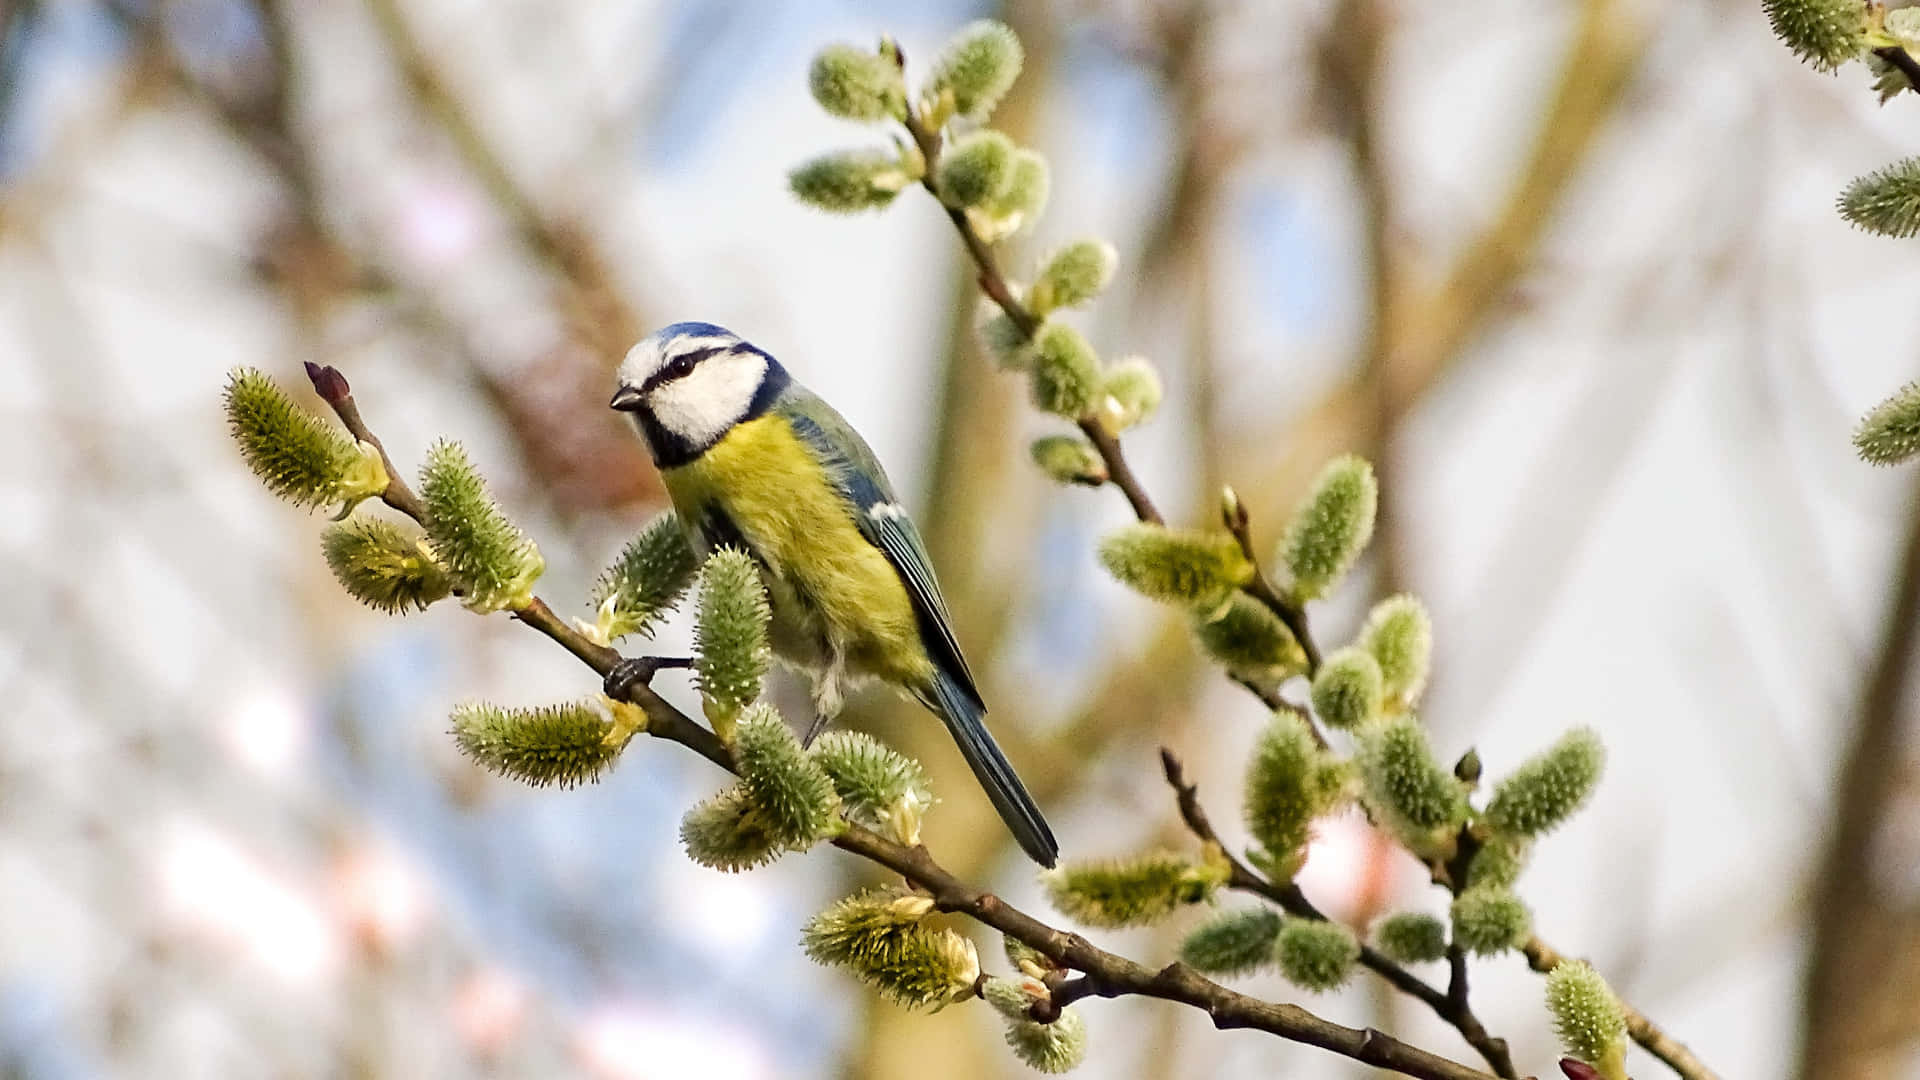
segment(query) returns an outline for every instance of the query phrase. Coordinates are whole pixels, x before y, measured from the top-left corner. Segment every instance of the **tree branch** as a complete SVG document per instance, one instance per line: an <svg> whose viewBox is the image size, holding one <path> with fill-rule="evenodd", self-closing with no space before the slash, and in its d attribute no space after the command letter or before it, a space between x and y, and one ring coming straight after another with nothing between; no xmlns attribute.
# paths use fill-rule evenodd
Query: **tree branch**
<svg viewBox="0 0 1920 1080"><path fill-rule="evenodd" d="M1399 990L1421 1001L1455 1029L1488 1063L1498 1076L1512 1080L1518 1076L1505 1040L1489 1034L1468 1005L1464 954L1454 967L1454 976L1445 992L1433 986L1369 945L1362 944L1360 962ZM1160 750L1164 776L1175 792L1181 819L1195 838L1221 850L1230 866L1228 887L1264 898L1295 917L1331 922L1294 883L1279 885L1265 878L1232 854L1220 840L1198 799L1197 786L1187 780L1181 762L1170 750Z"/></svg>
<svg viewBox="0 0 1920 1080"><path fill-rule="evenodd" d="M1259 1030L1422 1080L1489 1080L1489 1075L1403 1042L1376 1030L1350 1028L1328 1021L1296 1005L1265 1002L1222 987L1179 962L1156 970L1094 946L1082 936L1053 928L988 892L972 887L940 866L924 846L908 847L849 822L831 844L898 873L934 900L940 910L962 914L1031 946L1062 967L1085 973L1075 996L1144 996L1185 1004L1206 1012L1217 1028ZM728 772L736 771L730 750L716 735L661 698L644 680L621 681L619 697L645 711L647 734L681 744ZM623 659L616 650L590 640L537 596L512 615L558 643L603 677L608 676ZM361 417L344 377L333 366L307 365L313 385L357 439L380 445ZM424 524L424 507L388 462L389 486L382 496L388 505Z"/></svg>

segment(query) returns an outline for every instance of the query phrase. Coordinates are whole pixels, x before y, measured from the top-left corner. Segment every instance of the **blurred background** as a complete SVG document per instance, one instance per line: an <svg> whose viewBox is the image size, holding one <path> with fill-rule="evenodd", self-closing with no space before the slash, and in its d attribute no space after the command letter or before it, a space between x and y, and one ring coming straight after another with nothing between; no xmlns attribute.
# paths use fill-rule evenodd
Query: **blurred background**
<svg viewBox="0 0 1920 1080"><path fill-rule="evenodd" d="M1353 448L1378 461L1387 498L1372 556L1315 623L1338 643L1379 595L1415 589L1435 613L1438 669L1426 712L1444 757L1476 746L1495 777L1576 723L1598 727L1613 755L1595 804L1542 847L1522 887L1546 940L1594 960L1620 991L1730 1078L1920 1078L1920 694L1912 686L1920 571L1915 472L1863 466L1847 443L1854 418L1912 374L1920 330L1915 249L1849 231L1831 208L1844 182L1920 144L1920 96L1876 106L1861 69L1821 77L1772 40L1754 0L1113 0L729 3L688 0L10 0L0 18L0 1076L944 1077L1022 1075L985 1008L906 1014L803 959L799 924L866 871L829 851L735 878L693 867L677 849L677 816L720 778L695 756L643 741L596 787L536 792L481 774L445 735L449 707L467 697L530 705L594 692L594 677L536 634L450 606L387 620L345 598L318 557L318 520L270 499L226 440L218 395L229 366L259 365L307 400L301 361L339 364L395 458L410 468L435 437L462 439L548 557L542 593L565 614L662 497L644 454L606 406L612 365L638 335L669 320L716 320L766 347L862 428L916 508L1001 733L1073 857L1184 843L1153 754L1176 748L1229 839L1259 704L1196 659L1183 623L1104 580L1091 549L1127 512L1117 492L1048 487L1024 452L1050 425L975 350L971 277L939 209L913 192L881 215L829 219L788 196L784 171L809 154L879 138L823 116L804 91L808 58L823 43L897 35L912 65L970 17L998 15L1023 35L1028 71L995 123L1051 156L1055 191L1045 220L1004 254L1018 277L1051 245L1095 234L1119 245L1121 277L1081 324L1107 355L1148 354L1170 383L1161 415L1129 440L1132 460L1171 517L1208 521L1220 482L1242 491L1264 543L1324 459ZM1089 1077L1360 1076L1359 1066L1167 1006L1091 1001ZM854 720L926 759L942 796L928 839L950 867L1044 910L1036 885L935 724L878 695L856 701ZM1391 907L1444 912L1443 897L1354 818L1324 832L1304 880L1321 905L1357 923ZM1476 965L1478 1010L1528 1072L1551 1073L1556 1055L1535 976L1516 955ZM1308 1007L1472 1061L1454 1033L1365 976ZM1167 958L1197 912L1164 930L1099 936L1151 964ZM1290 1000L1276 976L1247 989Z"/></svg>

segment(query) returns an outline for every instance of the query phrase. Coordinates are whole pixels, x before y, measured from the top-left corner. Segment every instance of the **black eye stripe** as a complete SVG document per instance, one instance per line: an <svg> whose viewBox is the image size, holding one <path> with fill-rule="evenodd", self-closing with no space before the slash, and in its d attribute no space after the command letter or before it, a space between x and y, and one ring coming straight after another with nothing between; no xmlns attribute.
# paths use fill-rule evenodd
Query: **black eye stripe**
<svg viewBox="0 0 1920 1080"><path fill-rule="evenodd" d="M682 354L647 378L640 389L643 394L651 392L662 384L676 380L690 374L700 362L714 355L729 351L727 346L713 346Z"/></svg>

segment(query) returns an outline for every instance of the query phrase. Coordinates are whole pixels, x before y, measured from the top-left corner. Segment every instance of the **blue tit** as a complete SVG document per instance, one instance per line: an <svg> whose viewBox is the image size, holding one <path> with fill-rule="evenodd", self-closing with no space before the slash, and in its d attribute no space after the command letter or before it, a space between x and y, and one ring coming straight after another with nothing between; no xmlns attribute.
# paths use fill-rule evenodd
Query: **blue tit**
<svg viewBox="0 0 1920 1080"><path fill-rule="evenodd" d="M768 636L777 657L812 677L817 731L839 711L845 689L865 679L878 679L905 691L941 718L1003 821L1027 854L1045 867L1055 864L1058 846L1045 819L984 724L985 706L960 650L923 541L868 445L840 414L800 384L769 354L716 325L687 321L665 327L637 343L622 361L611 408L629 413L660 471L674 507L697 552L731 545L758 561L773 613Z"/></svg>

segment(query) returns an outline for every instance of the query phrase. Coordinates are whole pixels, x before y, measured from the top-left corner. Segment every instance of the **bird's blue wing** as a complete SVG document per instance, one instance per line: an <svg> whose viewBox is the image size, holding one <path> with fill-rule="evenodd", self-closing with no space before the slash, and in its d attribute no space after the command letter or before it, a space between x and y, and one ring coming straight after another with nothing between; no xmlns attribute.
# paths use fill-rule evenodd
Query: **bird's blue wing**
<svg viewBox="0 0 1920 1080"><path fill-rule="evenodd" d="M879 461L853 427L821 399L795 385L778 408L787 417L797 434L819 455L828 472L854 509L856 524L862 534L888 557L906 588L919 621L925 646L935 665L953 679L980 710L985 708L954 634L952 620L918 529L894 494Z"/></svg>

